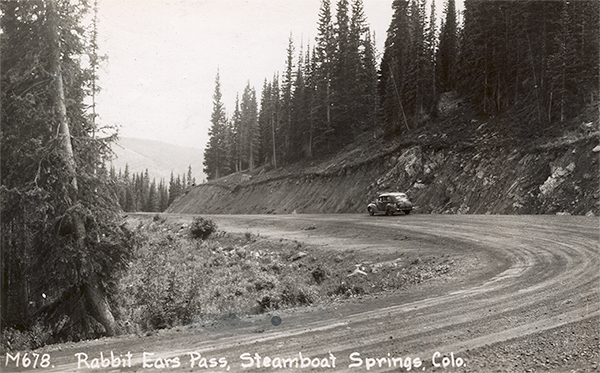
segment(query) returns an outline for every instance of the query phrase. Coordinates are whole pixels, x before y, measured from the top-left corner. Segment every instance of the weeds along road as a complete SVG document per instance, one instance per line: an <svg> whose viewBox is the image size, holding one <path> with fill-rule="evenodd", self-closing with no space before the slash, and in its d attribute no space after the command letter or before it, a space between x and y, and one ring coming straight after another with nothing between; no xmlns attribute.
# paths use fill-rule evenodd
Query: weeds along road
<svg viewBox="0 0 600 373"><path fill-rule="evenodd" d="M351 299L322 306L239 319L212 327L193 327L152 336L106 339L88 344L84 351L80 344L63 348L56 362L65 361L58 371L78 371L73 355L79 351L87 352L91 358L100 353L133 353L132 367L106 369L106 371L157 371L155 362L178 358L179 366L168 371L333 371L339 372L436 371L468 372L491 371L517 371L518 359L527 359L534 368L558 372L576 369L596 369L598 349L597 329L587 346L578 347L578 359L562 358L572 347L566 339L552 339L554 331L580 324L572 333L589 332L586 320L596 326L600 313L599 227L597 218L566 216L499 216L447 215L369 216L365 215L229 215L207 216L215 221L221 230L296 240L334 250L365 250L374 254L395 250L416 252L420 255L453 255L457 260L454 275L441 281L433 281L389 294ZM522 351L523 357L498 347L510 340L520 341L521 345L536 345L533 352ZM169 219L192 220L193 216L170 215ZM270 322L275 315L281 318L280 324ZM218 364L212 368L197 367L203 364ZM153 353L147 356L145 368L142 352ZM272 366L291 363L281 370ZM297 359L298 365L285 359Z"/></svg>

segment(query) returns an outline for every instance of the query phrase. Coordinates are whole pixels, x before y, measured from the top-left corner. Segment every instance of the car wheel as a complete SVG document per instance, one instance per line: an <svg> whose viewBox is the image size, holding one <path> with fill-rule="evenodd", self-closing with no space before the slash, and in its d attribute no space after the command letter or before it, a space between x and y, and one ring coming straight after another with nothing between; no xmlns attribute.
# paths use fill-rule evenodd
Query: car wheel
<svg viewBox="0 0 600 373"><path fill-rule="evenodd" d="M411 210L404 210L404 212L406 215L410 214Z"/></svg>
<svg viewBox="0 0 600 373"><path fill-rule="evenodd" d="M388 208L386 211L386 215L391 216L395 213L394 212L393 210Z"/></svg>
<svg viewBox="0 0 600 373"><path fill-rule="evenodd" d="M374 212L372 208L370 207L369 206L368 211L370 216L373 216L374 214Z"/></svg>

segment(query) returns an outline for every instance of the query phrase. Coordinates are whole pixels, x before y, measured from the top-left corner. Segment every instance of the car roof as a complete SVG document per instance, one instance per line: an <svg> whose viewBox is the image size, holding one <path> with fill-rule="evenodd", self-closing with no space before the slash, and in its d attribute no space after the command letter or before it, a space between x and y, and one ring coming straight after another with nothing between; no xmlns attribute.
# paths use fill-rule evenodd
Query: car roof
<svg viewBox="0 0 600 373"><path fill-rule="evenodd" d="M383 196L406 196L406 194L401 192L392 192L388 193L383 193L379 195L380 197Z"/></svg>

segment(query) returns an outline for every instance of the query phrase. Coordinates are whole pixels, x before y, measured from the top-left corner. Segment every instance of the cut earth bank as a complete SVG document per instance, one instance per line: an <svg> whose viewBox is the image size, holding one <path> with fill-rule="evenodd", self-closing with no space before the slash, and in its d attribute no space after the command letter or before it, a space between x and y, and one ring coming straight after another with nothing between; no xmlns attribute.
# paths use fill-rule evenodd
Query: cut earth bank
<svg viewBox="0 0 600 373"><path fill-rule="evenodd" d="M483 137L479 138L480 144L466 143L447 145L439 141L419 141L391 143L384 147L367 144L349 149L329 159L267 172L264 168L238 173L193 187L171 205L166 212L193 214L278 214L301 213L366 213L366 205L381 192L392 191L406 192L414 204L416 213L520 214L563 214L597 216L600 208L599 191L599 139L597 133L569 141L564 140L531 147L481 145Z"/></svg>

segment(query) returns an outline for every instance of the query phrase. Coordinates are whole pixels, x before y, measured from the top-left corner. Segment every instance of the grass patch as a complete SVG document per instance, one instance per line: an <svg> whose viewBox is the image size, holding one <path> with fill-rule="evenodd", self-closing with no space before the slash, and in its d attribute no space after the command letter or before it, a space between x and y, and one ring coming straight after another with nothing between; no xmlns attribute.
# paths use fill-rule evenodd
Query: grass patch
<svg viewBox="0 0 600 373"><path fill-rule="evenodd" d="M147 218L134 217L127 220L136 240L134 258L109 297L113 313L119 324L121 333L143 334L155 330L197 323L208 323L233 317L257 314L288 308L311 306L348 298L402 289L437 277L450 275L455 263L449 256L425 257L401 252L378 255L352 250L342 251L310 246L295 241L267 239L247 232L243 234L231 234L219 231L212 221L196 219L197 224L170 221L164 216L157 215ZM41 347L56 340L49 329L39 323L27 330L4 329L0 341L0 351L30 350ZM197 226L212 233L200 240L192 231Z"/></svg>
<svg viewBox="0 0 600 373"><path fill-rule="evenodd" d="M137 251L129 270L120 283L113 308L116 313L124 332L142 332L222 318L234 314L239 316L263 313L278 309L313 305L341 298L352 297L403 288L446 273L451 269L453 262L442 258L408 258L399 253L391 260L375 263L369 262L356 251L342 252L307 246L295 241L271 240L247 233L236 235L216 230L205 240L194 239L190 234L190 227L185 224L172 224L159 220L141 222L136 229L139 240Z"/></svg>

